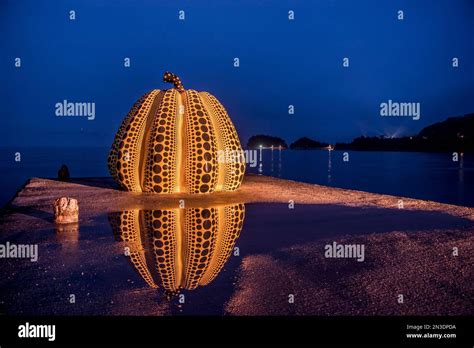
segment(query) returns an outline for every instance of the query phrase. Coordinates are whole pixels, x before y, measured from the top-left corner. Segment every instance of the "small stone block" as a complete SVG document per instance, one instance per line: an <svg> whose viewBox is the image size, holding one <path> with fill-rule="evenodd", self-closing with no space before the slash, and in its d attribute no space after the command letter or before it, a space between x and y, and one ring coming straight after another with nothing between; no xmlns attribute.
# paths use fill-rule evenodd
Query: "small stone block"
<svg viewBox="0 0 474 348"><path fill-rule="evenodd" d="M53 206L54 210L55 222L60 224L69 223L77 223L79 214L79 208L77 200L72 198L66 197L62 197L55 200Z"/></svg>

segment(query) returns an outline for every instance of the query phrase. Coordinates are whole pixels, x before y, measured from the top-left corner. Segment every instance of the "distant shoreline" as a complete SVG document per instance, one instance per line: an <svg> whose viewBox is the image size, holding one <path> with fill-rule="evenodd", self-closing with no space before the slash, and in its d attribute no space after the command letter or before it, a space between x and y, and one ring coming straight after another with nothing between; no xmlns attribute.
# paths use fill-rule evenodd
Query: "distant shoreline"
<svg viewBox="0 0 474 348"><path fill-rule="evenodd" d="M433 154L437 153L441 154L442 153L450 153L454 152L468 154L473 154L474 151L467 151L461 152L463 151L449 150L392 150L386 149L388 150L378 149L364 149L344 148L346 147L340 148L335 148L330 151L346 151L369 152L390 152L399 153L397 152L406 153L410 152L413 153L433 153ZM280 150L289 151L328 151L328 149L323 147L323 148L283 148ZM262 150L271 150L271 147L262 147ZM246 150L259 150L259 148L246 148ZM279 148L278 147L274 147L273 150L278 152Z"/></svg>
<svg viewBox="0 0 474 348"><path fill-rule="evenodd" d="M441 153L446 152L469 153L474 152L474 113L459 117L451 117L442 122L435 123L422 129L418 134L410 136L399 137L389 136L360 136L354 139L349 143L338 142L334 144L330 144L307 137L301 137L288 146L285 140L279 137L261 134L250 137L247 144L247 148L254 149L273 147L290 149L295 150L328 149L358 151L382 151L405 152L437 152Z"/></svg>

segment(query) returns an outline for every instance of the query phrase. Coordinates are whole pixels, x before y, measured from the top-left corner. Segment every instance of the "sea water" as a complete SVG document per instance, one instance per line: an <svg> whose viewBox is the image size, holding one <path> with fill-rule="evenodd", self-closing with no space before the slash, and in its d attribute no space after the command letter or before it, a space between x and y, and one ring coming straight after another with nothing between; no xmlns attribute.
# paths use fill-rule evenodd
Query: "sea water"
<svg viewBox="0 0 474 348"><path fill-rule="evenodd" d="M385 152L342 151L312 150L308 151L263 149L261 159L257 156L258 166L247 166L247 172L336 187L429 200L458 205L474 206L474 154L465 154L458 156L458 161L453 161L453 153ZM0 148L0 206L6 204L30 177L57 177L57 172L62 164L67 164L72 177L109 176L107 165L108 148Z"/></svg>

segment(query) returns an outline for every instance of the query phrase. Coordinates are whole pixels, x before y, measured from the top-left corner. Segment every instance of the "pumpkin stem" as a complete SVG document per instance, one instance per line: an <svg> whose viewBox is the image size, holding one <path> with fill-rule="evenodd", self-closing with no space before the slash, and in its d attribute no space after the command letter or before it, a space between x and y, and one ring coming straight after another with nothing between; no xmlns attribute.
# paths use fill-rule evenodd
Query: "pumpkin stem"
<svg viewBox="0 0 474 348"><path fill-rule="evenodd" d="M184 92L185 90L179 77L176 75L170 72L165 72L163 76L163 80L164 82L173 83L175 88L180 92Z"/></svg>

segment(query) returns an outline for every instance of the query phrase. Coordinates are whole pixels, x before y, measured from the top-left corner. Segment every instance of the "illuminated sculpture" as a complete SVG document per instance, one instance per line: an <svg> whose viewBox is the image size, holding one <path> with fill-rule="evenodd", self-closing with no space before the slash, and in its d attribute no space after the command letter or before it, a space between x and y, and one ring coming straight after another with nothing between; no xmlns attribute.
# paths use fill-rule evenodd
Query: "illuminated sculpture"
<svg viewBox="0 0 474 348"><path fill-rule="evenodd" d="M245 208L243 204L230 205L207 208L198 208L155 210L134 210L110 214L109 219L116 239L126 243L128 247L130 260L136 269L149 286L158 289L160 283L168 293L175 293L181 289L193 290L197 287L209 284L218 274L226 262L233 250L235 243L241 232L245 213Z"/></svg>
<svg viewBox="0 0 474 348"><path fill-rule="evenodd" d="M122 123L115 137L108 159L109 171L116 181L126 190L136 192L172 193L176 192L193 193L207 193L219 191L232 191L238 189L244 177L245 164L239 139L235 129L225 109L215 97L206 92L198 92L194 90L185 90L179 78L170 72L164 74L163 80L174 84L174 88L162 91L154 90L141 97L132 108Z"/></svg>

